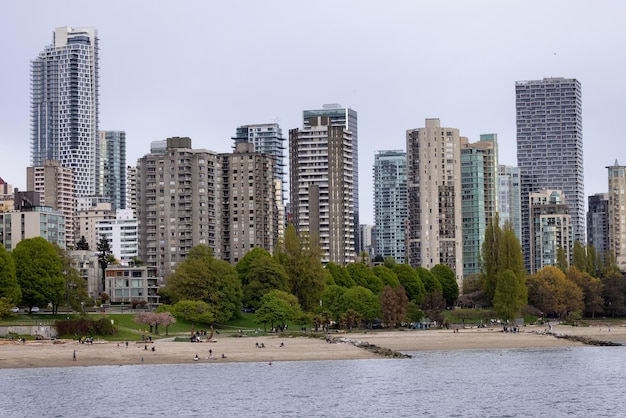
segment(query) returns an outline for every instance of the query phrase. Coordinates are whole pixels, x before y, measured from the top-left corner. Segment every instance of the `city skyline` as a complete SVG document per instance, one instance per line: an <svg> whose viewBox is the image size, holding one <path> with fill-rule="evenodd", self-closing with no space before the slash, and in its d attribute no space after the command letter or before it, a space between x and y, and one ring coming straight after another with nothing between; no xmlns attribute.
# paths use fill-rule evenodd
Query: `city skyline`
<svg viewBox="0 0 626 418"><path fill-rule="evenodd" d="M226 153L232 148L232 134L239 125L277 122L284 133L301 125L302 110L319 108L325 103L340 103L359 112L359 147L360 223L374 223L372 168L376 151L404 149L405 131L420 126L426 118L439 118L448 126L455 126L473 143L485 132L498 134L501 164L516 166L515 82L550 77L576 78L582 83L585 196L608 191L607 166L626 159L626 149L607 132L624 111L618 82L626 59L619 51L624 32L618 20L626 6L604 1L592 3L573 1L506 3L484 1L408 4L402 3L320 2L317 9L279 1L271 8L248 1L245 6L225 4L213 5L190 1L175 5L162 2L137 2L126 6L120 15L114 2L90 5L69 1L64 8L39 1L35 15L31 6L14 0L0 4L0 36L7 40L0 48L5 64L0 71L4 86L0 104L4 112L0 124L0 177L21 190L26 190L26 169L30 164L30 64L50 41L56 27L95 27L100 43L100 130L119 130L127 132L127 165L133 165L150 151L150 143L174 136L191 136L196 147ZM272 58L278 60L274 66L254 65ZM346 21L337 17L351 14L360 18ZM416 16L439 16L435 19L414 20ZM323 51L323 59L314 59L314 51ZM335 47L338 38L347 48ZM541 6L541 15L533 5Z"/></svg>

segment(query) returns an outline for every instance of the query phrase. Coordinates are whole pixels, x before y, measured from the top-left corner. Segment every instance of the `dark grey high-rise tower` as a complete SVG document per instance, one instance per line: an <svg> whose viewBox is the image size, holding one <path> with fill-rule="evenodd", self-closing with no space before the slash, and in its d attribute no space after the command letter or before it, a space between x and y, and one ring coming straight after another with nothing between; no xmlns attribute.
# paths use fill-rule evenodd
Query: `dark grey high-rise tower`
<svg viewBox="0 0 626 418"><path fill-rule="evenodd" d="M62 27L54 30L53 45L47 46L31 64L31 162L33 166L43 166L46 160L59 160L62 167L71 168L74 172L75 197L94 196L99 187L97 174L99 154L98 141L98 46L97 31L93 28L78 28Z"/></svg>
<svg viewBox="0 0 626 418"><path fill-rule="evenodd" d="M577 79L554 78L546 78L542 80L516 82L516 91L517 158L521 182L522 240L526 267L530 270L530 247L531 243L529 217L529 194L541 190L559 190L563 192L565 202L572 220L574 239L585 243L585 206L583 160L582 112L581 84Z"/></svg>

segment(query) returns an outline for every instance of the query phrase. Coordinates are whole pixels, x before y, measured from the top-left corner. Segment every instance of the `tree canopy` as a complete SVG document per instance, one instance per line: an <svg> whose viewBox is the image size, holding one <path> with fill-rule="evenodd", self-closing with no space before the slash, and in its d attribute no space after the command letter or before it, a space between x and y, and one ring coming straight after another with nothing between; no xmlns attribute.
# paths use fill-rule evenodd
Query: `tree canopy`
<svg viewBox="0 0 626 418"><path fill-rule="evenodd" d="M2 245L0 245L0 298L6 298L9 304L17 305L21 301L22 295L21 289L17 278L14 260Z"/></svg>
<svg viewBox="0 0 626 418"><path fill-rule="evenodd" d="M44 306L57 300L59 295L65 291L65 283L62 274L62 263L53 245L41 237L30 238L19 242L11 253L15 264L17 279L22 292L22 302L30 308L40 305Z"/></svg>
<svg viewBox="0 0 626 418"><path fill-rule="evenodd" d="M175 303L182 300L202 301L207 304L215 322L224 323L239 314L242 306L242 292L240 280L235 269L227 261L214 259L211 248L202 244L192 248L186 259L179 263L176 269L166 280L166 291L171 300Z"/></svg>
<svg viewBox="0 0 626 418"><path fill-rule="evenodd" d="M431 271L437 278L442 288L442 294L446 302L447 306L453 306L459 295L459 289L454 272L448 265L439 264L433 267Z"/></svg>
<svg viewBox="0 0 626 418"><path fill-rule="evenodd" d="M314 311L319 303L320 296L325 287L326 273L321 263L321 250L317 237L312 237L305 234L301 237L297 235L295 227L290 223L286 229L284 240L276 249L276 256L278 260L283 266L289 278L291 293L297 297L302 309L310 312Z"/></svg>

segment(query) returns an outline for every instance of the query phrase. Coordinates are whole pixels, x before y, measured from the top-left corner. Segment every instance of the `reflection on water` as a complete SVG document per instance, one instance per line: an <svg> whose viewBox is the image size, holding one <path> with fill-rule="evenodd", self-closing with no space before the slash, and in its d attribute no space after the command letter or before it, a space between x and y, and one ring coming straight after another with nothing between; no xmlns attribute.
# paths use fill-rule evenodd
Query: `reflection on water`
<svg viewBox="0 0 626 418"><path fill-rule="evenodd" d="M410 359L297 362L253 363L111 366L0 370L0 415L10 417L46 416L61 417L87 416L96 417L135 416L316 417L491 417L514 416L536 417L581 416L623 416L626 363L626 347L577 347L546 349L469 350L413 352Z"/></svg>

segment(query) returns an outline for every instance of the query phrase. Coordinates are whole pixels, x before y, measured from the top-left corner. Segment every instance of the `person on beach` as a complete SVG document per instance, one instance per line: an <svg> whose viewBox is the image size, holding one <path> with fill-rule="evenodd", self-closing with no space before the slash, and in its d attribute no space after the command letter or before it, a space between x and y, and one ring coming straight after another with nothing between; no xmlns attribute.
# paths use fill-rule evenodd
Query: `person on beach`
<svg viewBox="0 0 626 418"><path fill-rule="evenodd" d="M198 361L200 359L197 354L196 354L194 358L194 361Z"/></svg>
<svg viewBox="0 0 626 418"><path fill-rule="evenodd" d="M77 361L76 355L76 351L74 349L73 354L73 361Z"/></svg>

